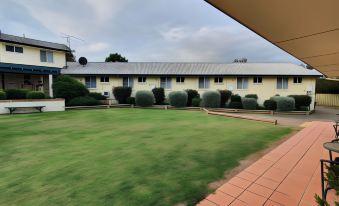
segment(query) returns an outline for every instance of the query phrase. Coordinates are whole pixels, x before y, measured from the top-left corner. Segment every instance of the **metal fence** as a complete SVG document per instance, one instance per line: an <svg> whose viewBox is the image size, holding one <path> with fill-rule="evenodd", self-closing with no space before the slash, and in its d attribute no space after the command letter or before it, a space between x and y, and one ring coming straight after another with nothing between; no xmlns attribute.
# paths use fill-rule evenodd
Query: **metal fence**
<svg viewBox="0 0 339 206"><path fill-rule="evenodd" d="M317 105L328 106L335 106L339 107L339 94L316 94L316 99Z"/></svg>

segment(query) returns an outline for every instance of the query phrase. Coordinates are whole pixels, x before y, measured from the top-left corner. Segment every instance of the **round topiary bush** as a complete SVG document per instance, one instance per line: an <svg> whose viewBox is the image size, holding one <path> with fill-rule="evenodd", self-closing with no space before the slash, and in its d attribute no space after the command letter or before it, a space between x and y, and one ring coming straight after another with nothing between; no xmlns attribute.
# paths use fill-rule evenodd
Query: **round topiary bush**
<svg viewBox="0 0 339 206"><path fill-rule="evenodd" d="M203 93L202 98L202 103L201 103L203 107L213 108L217 108L220 107L220 93L217 91L207 91Z"/></svg>
<svg viewBox="0 0 339 206"><path fill-rule="evenodd" d="M231 95L231 102L241 102L241 96L240 96L237 94L233 95Z"/></svg>
<svg viewBox="0 0 339 206"><path fill-rule="evenodd" d="M92 106L100 104L98 103L100 102L92 97L88 96L82 96L80 97L76 97L70 100L67 104L69 106Z"/></svg>
<svg viewBox="0 0 339 206"><path fill-rule="evenodd" d="M236 102L232 101L234 102L230 102L228 106L229 108L236 109L242 109L243 107L242 102Z"/></svg>
<svg viewBox="0 0 339 206"><path fill-rule="evenodd" d="M113 94L115 98L118 102L120 104L126 104L126 99L131 96L132 90L132 88L130 87L124 87L120 86L118 87L114 87L113 90Z"/></svg>
<svg viewBox="0 0 339 206"><path fill-rule="evenodd" d="M295 102L294 98L290 97L275 96L274 98L270 98L275 101L276 101L277 105L277 111L293 111L295 108Z"/></svg>
<svg viewBox="0 0 339 206"><path fill-rule="evenodd" d="M6 93L4 91L0 91L0 100L5 100L7 97Z"/></svg>
<svg viewBox="0 0 339 206"><path fill-rule="evenodd" d="M135 97L135 102L137 106L146 107L152 106L154 104L155 100L153 93L150 91L137 91Z"/></svg>
<svg viewBox="0 0 339 206"><path fill-rule="evenodd" d="M128 104L130 104L134 105L135 103L135 97L128 97L126 100L127 105Z"/></svg>
<svg viewBox="0 0 339 206"><path fill-rule="evenodd" d="M189 89L185 90L185 93L186 91L188 97L187 102L187 106L194 106L191 104L193 104L192 100L195 98L200 98L200 96L197 90Z"/></svg>
<svg viewBox="0 0 339 206"><path fill-rule="evenodd" d="M178 107L185 107L187 104L188 95L187 94L185 91L174 91L170 93L169 94L169 102L171 106Z"/></svg>
<svg viewBox="0 0 339 206"><path fill-rule="evenodd" d="M277 109L277 105L276 101L269 99L270 100L265 100L264 103L264 108L267 110L275 110Z"/></svg>
<svg viewBox="0 0 339 206"><path fill-rule="evenodd" d="M308 107L310 106L312 101L312 97L307 95L290 95L288 96L294 98L295 102L295 106L297 110L306 111L304 110L305 108L303 107ZM304 108L301 108L302 107Z"/></svg>
<svg viewBox="0 0 339 206"><path fill-rule="evenodd" d="M108 98L100 93L96 92L91 92L87 95L91 97L92 97L97 100L105 100Z"/></svg>
<svg viewBox="0 0 339 206"><path fill-rule="evenodd" d="M258 106L257 100L254 98L248 98L244 97L246 98L242 98L242 104L244 109L251 110L256 110Z"/></svg>
<svg viewBox="0 0 339 206"><path fill-rule="evenodd" d="M244 96L247 98L253 98L257 100L258 100L258 95L256 94L248 94Z"/></svg>
<svg viewBox="0 0 339 206"><path fill-rule="evenodd" d="M232 91L226 90L219 90L220 96L220 107L222 108L226 106L226 104L230 98L232 94Z"/></svg>
<svg viewBox="0 0 339 206"><path fill-rule="evenodd" d="M155 100L155 104L158 105L163 105L164 103L165 97L165 93L164 88L158 87L160 88L153 88L152 90Z"/></svg>
<svg viewBox="0 0 339 206"><path fill-rule="evenodd" d="M69 76L65 75L61 75L56 78L52 86L53 87L54 97L59 98L64 98L66 102L66 103L72 99L76 97L85 96L87 96L89 93L88 89L82 83L75 79Z"/></svg>
<svg viewBox="0 0 339 206"><path fill-rule="evenodd" d="M43 92L35 91L31 91L27 93L26 96L27 99L45 99L46 97L46 96Z"/></svg>
<svg viewBox="0 0 339 206"><path fill-rule="evenodd" d="M195 107L200 107L201 103L201 98L197 97L196 97L192 99L192 106Z"/></svg>
<svg viewBox="0 0 339 206"><path fill-rule="evenodd" d="M29 91L30 90L22 89L8 89L6 90L5 90L7 97L7 99L26 99L26 96Z"/></svg>

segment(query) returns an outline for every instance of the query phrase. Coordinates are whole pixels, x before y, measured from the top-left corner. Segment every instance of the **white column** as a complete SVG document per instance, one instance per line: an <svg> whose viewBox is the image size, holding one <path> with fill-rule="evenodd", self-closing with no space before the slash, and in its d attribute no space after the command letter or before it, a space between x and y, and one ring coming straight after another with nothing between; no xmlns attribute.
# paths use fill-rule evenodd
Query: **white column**
<svg viewBox="0 0 339 206"><path fill-rule="evenodd" d="M48 77L49 77L49 82L48 80L49 84L49 96L52 97L53 97L53 90L52 86L53 82L53 75L50 74Z"/></svg>

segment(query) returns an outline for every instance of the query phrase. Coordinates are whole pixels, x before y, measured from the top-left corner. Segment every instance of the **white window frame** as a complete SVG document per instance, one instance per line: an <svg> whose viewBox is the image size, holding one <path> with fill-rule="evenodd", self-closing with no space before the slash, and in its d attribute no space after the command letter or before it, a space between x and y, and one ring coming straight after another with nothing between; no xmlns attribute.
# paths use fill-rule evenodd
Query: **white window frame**
<svg viewBox="0 0 339 206"><path fill-rule="evenodd" d="M222 84L223 82L223 77L219 76L214 78L214 83L217 84Z"/></svg>
<svg viewBox="0 0 339 206"><path fill-rule="evenodd" d="M106 97L110 97L110 93L107 91L105 91L101 94ZM106 93L108 94L105 94Z"/></svg>
<svg viewBox="0 0 339 206"><path fill-rule="evenodd" d="M22 46L18 46L7 44L5 46L5 51L7 52L14 53L23 54L24 52L24 48ZM7 47L13 47L13 51L9 51L8 52ZM22 50L22 52L18 52L17 49L17 48L21 48Z"/></svg>
<svg viewBox="0 0 339 206"><path fill-rule="evenodd" d="M183 76L177 76L176 79L176 83L181 84L183 84L185 81L185 77Z"/></svg>
<svg viewBox="0 0 339 206"><path fill-rule="evenodd" d="M277 77L277 86L276 88L280 90L287 90L288 88L288 84L289 78L287 77L283 77L283 76L281 77ZM281 88L278 88L279 80L281 80ZM286 80L288 81L284 81L284 79Z"/></svg>
<svg viewBox="0 0 339 206"><path fill-rule="evenodd" d="M164 88L165 89L171 89L171 84L172 78L170 77L160 77L160 87ZM165 80L163 83L162 79L166 79ZM166 84L164 85L164 87L162 83Z"/></svg>
<svg viewBox="0 0 339 206"><path fill-rule="evenodd" d="M125 76L127 77L123 77L123 87L131 87L132 89L133 85L133 77ZM124 85L124 78L127 78L127 85Z"/></svg>
<svg viewBox="0 0 339 206"><path fill-rule="evenodd" d="M88 89L93 89L97 88L97 84L96 80L97 82L96 76L85 76L85 85ZM88 81L86 81L86 78L89 78L89 85L88 83L87 85ZM95 86L93 88L93 81L94 83Z"/></svg>
<svg viewBox="0 0 339 206"><path fill-rule="evenodd" d="M201 89L208 89L209 87L209 77L199 77L198 80L198 88ZM203 81L203 87L200 86L201 80Z"/></svg>
<svg viewBox="0 0 339 206"><path fill-rule="evenodd" d="M138 83L146 83L147 79L147 77L145 76L139 76L138 79Z"/></svg>
<svg viewBox="0 0 339 206"><path fill-rule="evenodd" d="M256 76L254 77L253 78L253 84L262 84L263 82L263 80L262 76ZM261 82L259 82L259 79L261 79Z"/></svg>
<svg viewBox="0 0 339 206"><path fill-rule="evenodd" d="M40 50L40 62L49 63L54 63L54 53L52 51L44 50ZM43 52L45 53L44 57L45 59L42 58Z"/></svg>
<svg viewBox="0 0 339 206"><path fill-rule="evenodd" d="M302 84L303 78L300 76L296 76L294 77L293 78L293 83L296 84ZM296 80L296 81L295 82L295 80ZM299 82L299 80L300 80L300 81Z"/></svg>
<svg viewBox="0 0 339 206"><path fill-rule="evenodd" d="M244 90L248 89L248 77L237 77L236 85L238 90ZM238 83L241 79L241 87L237 87L240 85ZM247 82L246 84L244 83ZM244 81L245 80L247 81Z"/></svg>

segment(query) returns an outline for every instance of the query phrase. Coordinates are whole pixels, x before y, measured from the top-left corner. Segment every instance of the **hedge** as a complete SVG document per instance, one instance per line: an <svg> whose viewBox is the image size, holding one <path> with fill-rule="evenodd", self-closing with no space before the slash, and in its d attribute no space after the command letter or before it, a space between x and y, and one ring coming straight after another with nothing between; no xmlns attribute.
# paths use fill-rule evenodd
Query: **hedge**
<svg viewBox="0 0 339 206"><path fill-rule="evenodd" d="M219 90L220 96L220 107L222 108L226 106L226 104L230 98L232 94L232 92L228 90Z"/></svg>
<svg viewBox="0 0 339 206"><path fill-rule="evenodd" d="M212 108L216 108L220 107L220 93L217 91L207 91L203 93L202 98L202 106L205 107Z"/></svg>
<svg viewBox="0 0 339 206"><path fill-rule="evenodd" d="M54 97L59 98L64 98L66 102L66 103L72 99L76 97L85 96L87 96L89 93L88 89L82 83L75 79L69 76L65 75L61 75L56 78L52 86L54 94Z"/></svg>
<svg viewBox="0 0 339 206"><path fill-rule="evenodd" d="M290 95L288 96L294 98L295 102L295 106L297 110L300 110L300 107L309 107L311 105L312 99L310 96L306 95Z"/></svg>
<svg viewBox="0 0 339 206"><path fill-rule="evenodd" d="M242 102L236 102L232 101L234 102L230 102L228 106L229 108L238 109L242 109L243 107Z"/></svg>
<svg viewBox="0 0 339 206"><path fill-rule="evenodd" d="M6 92L2 91L0 91L0 100L5 100L7 97Z"/></svg>
<svg viewBox="0 0 339 206"><path fill-rule="evenodd" d="M245 95L245 98L253 98L257 100L258 100L258 95L256 94L249 94Z"/></svg>
<svg viewBox="0 0 339 206"><path fill-rule="evenodd" d="M5 90L5 92L8 100L9 99L26 99L26 96L29 91L30 90L22 89L9 89Z"/></svg>
<svg viewBox="0 0 339 206"><path fill-rule="evenodd" d="M185 91L172 91L174 92L170 92L168 98L169 96L169 102L171 106L178 107L185 107L187 104L188 95L187 94Z"/></svg>
<svg viewBox="0 0 339 206"><path fill-rule="evenodd" d="M270 100L265 100L264 103L264 108L267 110L275 110L277 109L277 105L276 101L269 99Z"/></svg>
<svg viewBox="0 0 339 206"><path fill-rule="evenodd" d="M82 96L80 97L76 97L70 100L67 104L69 106L92 106L100 104L98 103L100 102L92 97L88 96Z"/></svg>
<svg viewBox="0 0 339 206"><path fill-rule="evenodd" d="M132 90L132 88L130 87L124 87L120 86L118 87L114 87L113 90L113 94L115 98L118 102L120 104L126 104L126 99L131 96Z"/></svg>
<svg viewBox="0 0 339 206"><path fill-rule="evenodd" d="M231 95L231 102L241 102L241 97L237 94L233 95Z"/></svg>
<svg viewBox="0 0 339 206"><path fill-rule="evenodd" d="M165 93L164 88L153 88L152 91L155 99L155 103L156 105L160 105L164 104L165 97Z"/></svg>
<svg viewBox="0 0 339 206"><path fill-rule="evenodd" d="M92 92L87 95L91 97L92 97L97 100L105 100L108 98L100 93L94 92Z"/></svg>
<svg viewBox="0 0 339 206"><path fill-rule="evenodd" d="M135 97L128 97L126 100L127 105L128 104L130 104L134 105L135 103Z"/></svg>
<svg viewBox="0 0 339 206"><path fill-rule="evenodd" d="M200 107L201 101L202 101L201 98L197 97L196 97L192 99L192 106L195 107Z"/></svg>
<svg viewBox="0 0 339 206"><path fill-rule="evenodd" d="M258 106L257 100L254 98L250 98L244 97L246 98L242 98L242 105L244 109L251 110L256 110Z"/></svg>
<svg viewBox="0 0 339 206"><path fill-rule="evenodd" d="M146 107L152 106L154 104L155 100L153 93L150 91L139 91L137 92L136 93L135 98L135 102L137 106Z"/></svg>
<svg viewBox="0 0 339 206"><path fill-rule="evenodd" d="M295 108L295 102L294 98L290 97L274 96L276 97L270 98L275 101L276 101L277 105L277 111L293 111Z"/></svg>
<svg viewBox="0 0 339 206"><path fill-rule="evenodd" d="M193 99L196 98L200 98L200 96L197 90L190 89L186 89L188 90L185 90L187 94L187 106L193 106Z"/></svg>
<svg viewBox="0 0 339 206"><path fill-rule="evenodd" d="M31 91L27 93L26 96L27 99L45 99L46 97L46 96L43 92L35 91Z"/></svg>

